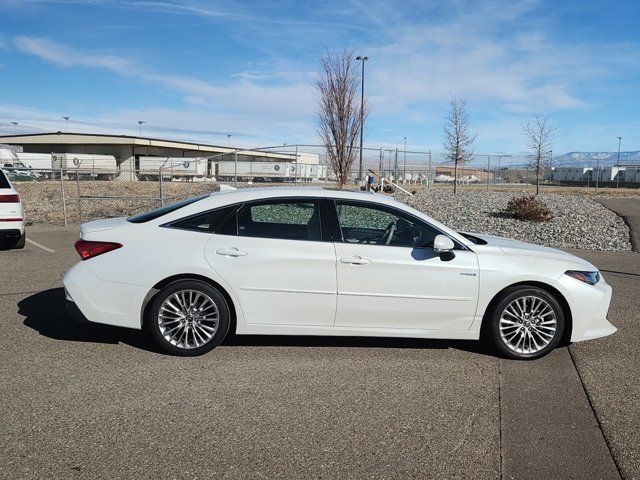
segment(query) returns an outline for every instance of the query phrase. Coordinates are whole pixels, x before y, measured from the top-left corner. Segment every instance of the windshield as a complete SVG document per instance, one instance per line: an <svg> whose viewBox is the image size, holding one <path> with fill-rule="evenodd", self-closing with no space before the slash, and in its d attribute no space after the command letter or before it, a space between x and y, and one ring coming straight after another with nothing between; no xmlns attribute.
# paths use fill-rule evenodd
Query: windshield
<svg viewBox="0 0 640 480"><path fill-rule="evenodd" d="M150 221L172 212L177 210L183 207L208 197L209 193L201 196L191 198L169 205L164 206L153 210L130 217L126 220L132 223L142 223Z"/></svg>

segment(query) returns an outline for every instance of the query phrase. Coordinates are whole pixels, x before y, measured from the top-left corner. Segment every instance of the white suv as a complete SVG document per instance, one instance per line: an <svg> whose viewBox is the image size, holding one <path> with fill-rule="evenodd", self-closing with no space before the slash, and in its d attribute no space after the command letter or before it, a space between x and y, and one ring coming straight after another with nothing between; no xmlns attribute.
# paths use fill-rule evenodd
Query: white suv
<svg viewBox="0 0 640 480"><path fill-rule="evenodd" d="M4 171L0 170L0 244L19 249L24 248L26 239L25 230L24 212L20 197L17 191L12 186Z"/></svg>

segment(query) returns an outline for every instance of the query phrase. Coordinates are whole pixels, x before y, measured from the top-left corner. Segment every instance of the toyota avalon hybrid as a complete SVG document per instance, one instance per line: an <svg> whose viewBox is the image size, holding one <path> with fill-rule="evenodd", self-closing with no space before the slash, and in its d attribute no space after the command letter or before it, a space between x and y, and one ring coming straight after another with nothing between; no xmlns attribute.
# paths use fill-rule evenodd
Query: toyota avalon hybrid
<svg viewBox="0 0 640 480"><path fill-rule="evenodd" d="M215 192L128 218L105 219L82 224L76 249L82 259L63 276L68 309L79 318L93 322L145 330L165 352L186 356L203 354L220 344L227 334L360 336L453 339L487 339L500 354L509 358L534 359L544 355L558 345L610 335L617 329L606 320L612 291L596 267L583 259L559 250L488 235L456 232L426 215L384 195L317 188L258 188Z"/></svg>

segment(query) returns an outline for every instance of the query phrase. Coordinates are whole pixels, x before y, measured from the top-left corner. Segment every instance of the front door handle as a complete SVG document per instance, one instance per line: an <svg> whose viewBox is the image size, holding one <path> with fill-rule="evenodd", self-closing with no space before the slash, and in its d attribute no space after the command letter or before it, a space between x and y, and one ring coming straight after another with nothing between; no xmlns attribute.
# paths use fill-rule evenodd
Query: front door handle
<svg viewBox="0 0 640 480"><path fill-rule="evenodd" d="M352 256L345 257L341 257L340 260L341 263L357 265L363 265L371 263L371 260L357 255L350 255Z"/></svg>
<svg viewBox="0 0 640 480"><path fill-rule="evenodd" d="M218 249L216 250L216 254L218 255L230 257L239 257L247 255L247 252L242 251L235 247L229 247L231 248Z"/></svg>

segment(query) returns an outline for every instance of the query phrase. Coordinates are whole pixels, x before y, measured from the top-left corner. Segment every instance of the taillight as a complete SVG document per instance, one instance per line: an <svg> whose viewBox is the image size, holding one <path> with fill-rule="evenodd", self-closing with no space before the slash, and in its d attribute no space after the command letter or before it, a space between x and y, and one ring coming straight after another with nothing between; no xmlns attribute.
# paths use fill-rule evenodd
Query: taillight
<svg viewBox="0 0 640 480"><path fill-rule="evenodd" d="M18 194L0 194L0 203L20 203L20 198Z"/></svg>
<svg viewBox="0 0 640 480"><path fill-rule="evenodd" d="M86 260L102 254L122 247L123 245L118 243L110 242L90 241L78 240L75 244L75 248L79 254L82 260Z"/></svg>

